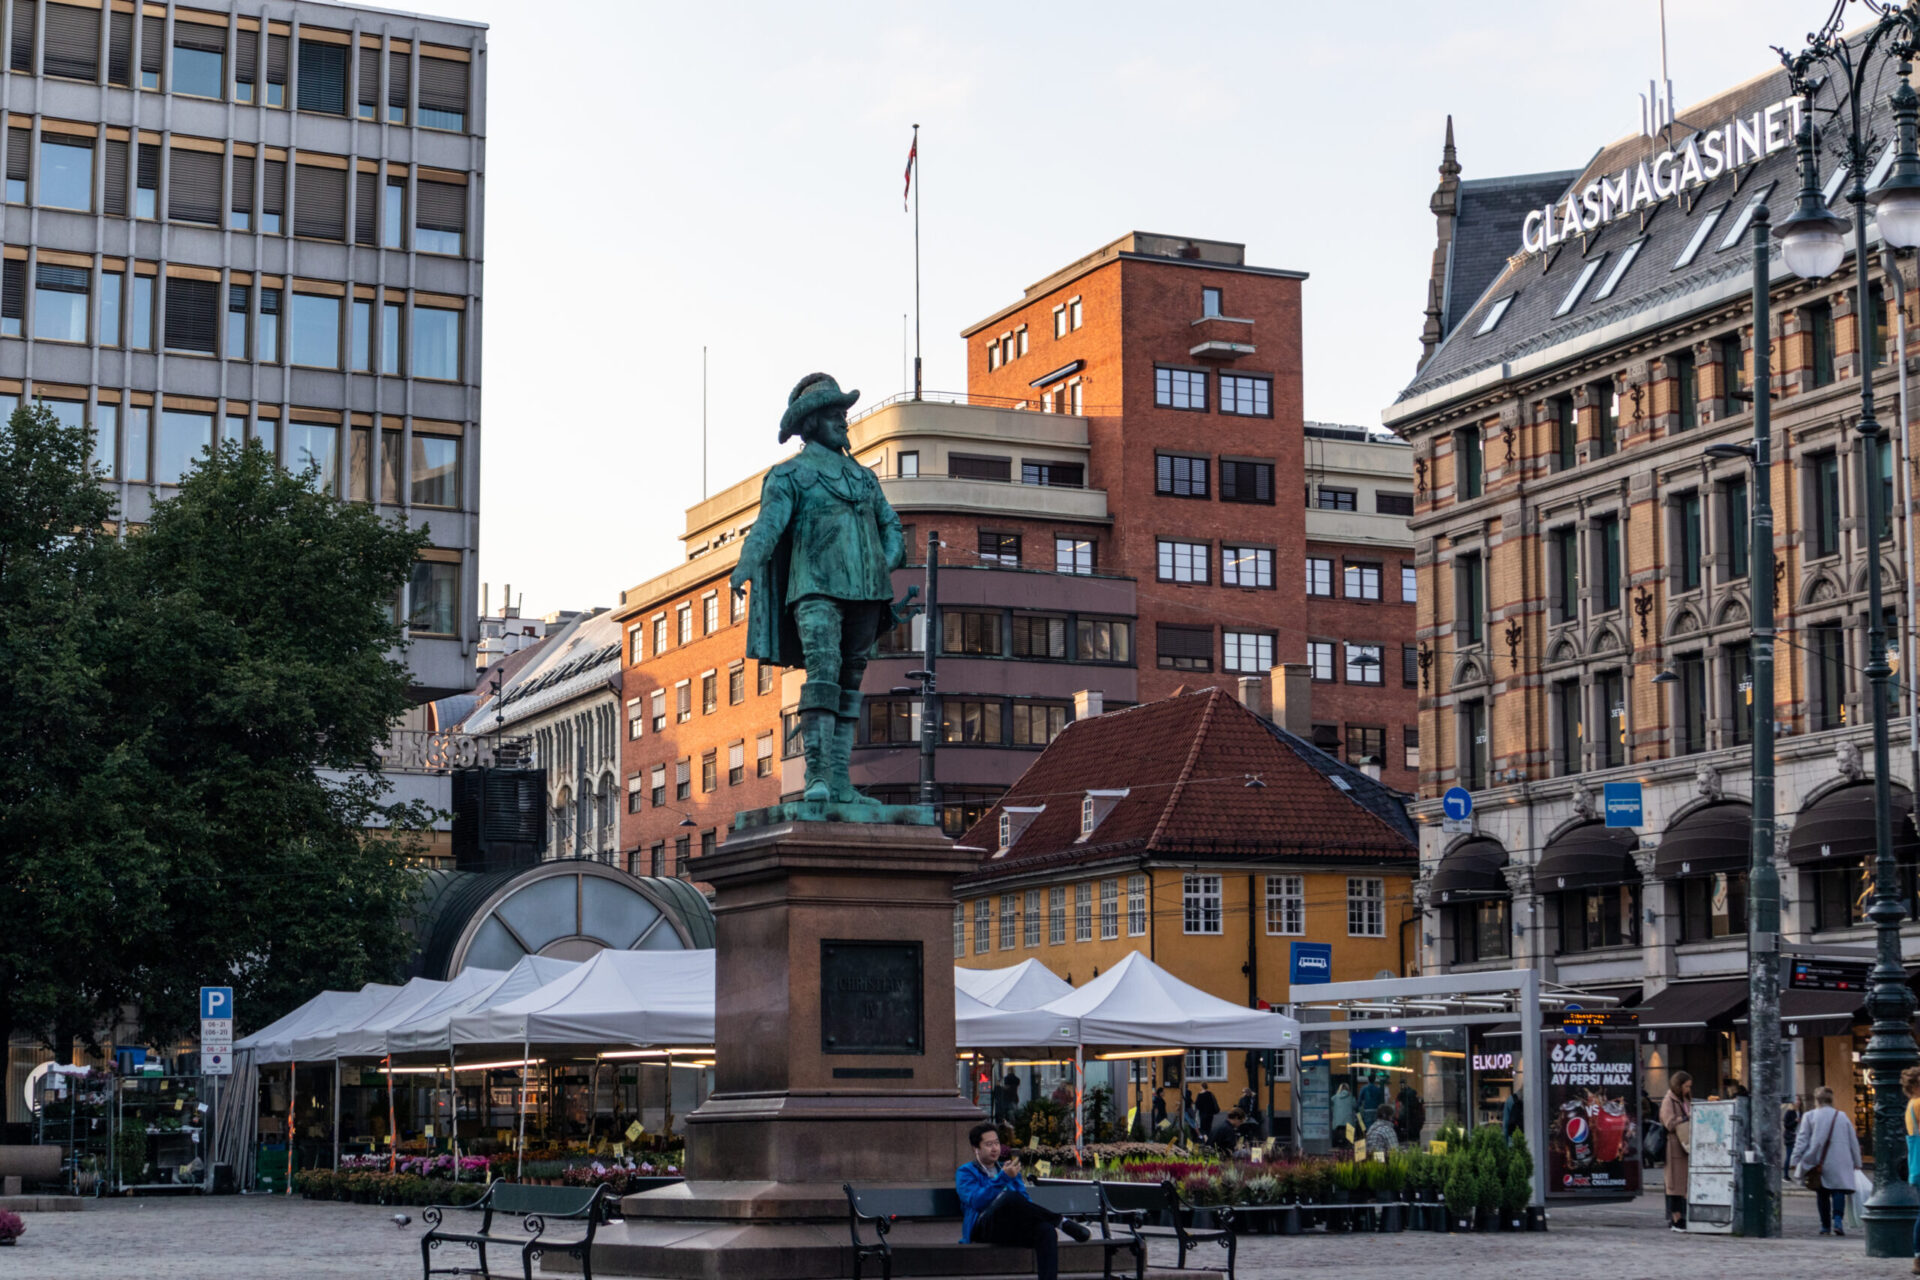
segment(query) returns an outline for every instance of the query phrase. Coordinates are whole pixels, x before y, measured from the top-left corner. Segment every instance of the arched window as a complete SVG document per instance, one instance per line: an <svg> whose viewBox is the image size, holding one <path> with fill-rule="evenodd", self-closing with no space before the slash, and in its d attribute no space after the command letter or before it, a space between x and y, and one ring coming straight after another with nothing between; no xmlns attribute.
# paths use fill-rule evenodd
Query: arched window
<svg viewBox="0 0 1920 1280"><path fill-rule="evenodd" d="M1471 839L1460 844L1443 856L1429 883L1430 899L1443 914L1442 934L1447 962L1456 965L1511 957L1511 893L1502 870L1510 860L1505 847L1492 839Z"/></svg>
<svg viewBox="0 0 1920 1280"><path fill-rule="evenodd" d="M1535 886L1550 898L1550 916L1558 915L1560 955L1613 947L1638 946L1641 940L1641 879L1632 855L1638 839L1633 830L1608 827L1595 820L1563 832L1546 846L1535 869Z"/></svg>
<svg viewBox="0 0 1920 1280"><path fill-rule="evenodd" d="M1790 867L1801 876L1803 889L1797 898L1811 907L1813 930L1841 929L1864 923L1872 895L1875 848L1872 781L1864 781L1829 792L1801 810L1793 825L1787 854ZM1892 850L1898 869L1902 908L1911 914L1915 905L1916 864L1920 862L1920 839L1911 823L1912 797L1907 787L1892 783Z"/></svg>

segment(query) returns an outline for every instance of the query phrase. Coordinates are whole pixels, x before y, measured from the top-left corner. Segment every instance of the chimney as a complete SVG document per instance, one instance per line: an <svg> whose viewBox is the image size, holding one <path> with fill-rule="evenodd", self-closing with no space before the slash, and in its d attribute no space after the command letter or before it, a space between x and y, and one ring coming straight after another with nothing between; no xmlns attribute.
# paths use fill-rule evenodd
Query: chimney
<svg viewBox="0 0 1920 1280"><path fill-rule="evenodd" d="M482 583L482 608L481 615L484 619L489 614L489 584Z"/></svg>
<svg viewBox="0 0 1920 1280"><path fill-rule="evenodd" d="M1370 778L1377 782L1381 780L1383 771L1381 763L1376 759L1369 757L1359 766L1361 771Z"/></svg>
<svg viewBox="0 0 1920 1280"><path fill-rule="evenodd" d="M1256 676L1241 676L1238 680L1237 696L1242 705L1257 715L1263 714L1264 691L1262 686L1265 682Z"/></svg>
<svg viewBox="0 0 1920 1280"><path fill-rule="evenodd" d="M1311 667L1304 663L1288 663L1275 666L1270 673L1273 689L1273 720L1292 734L1311 741Z"/></svg>
<svg viewBox="0 0 1920 1280"><path fill-rule="evenodd" d="M1103 712L1104 695L1100 690L1081 690L1074 693L1074 720L1079 721L1100 716Z"/></svg>
<svg viewBox="0 0 1920 1280"><path fill-rule="evenodd" d="M518 609L513 606L513 596L511 584L507 583L503 592L503 603L502 618L516 618L520 615Z"/></svg>

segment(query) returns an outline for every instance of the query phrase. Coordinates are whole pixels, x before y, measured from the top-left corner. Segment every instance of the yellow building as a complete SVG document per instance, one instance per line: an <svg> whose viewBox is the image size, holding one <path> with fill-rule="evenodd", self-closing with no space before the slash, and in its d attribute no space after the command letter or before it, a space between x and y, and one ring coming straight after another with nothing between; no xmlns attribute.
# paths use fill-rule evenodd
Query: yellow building
<svg viewBox="0 0 1920 1280"><path fill-rule="evenodd" d="M1262 681L1247 679L1242 699L1213 688L1073 722L961 842L981 850L981 867L956 885L955 964L998 969L1033 957L1076 986L1091 980L1134 949L1209 994L1255 1007L1288 1003L1296 975L1311 982L1406 974L1419 953L1411 895L1418 840L1400 795L1258 714ZM1261 1087L1240 1054L1210 1049L1188 1055L1185 1076L1237 1095L1243 1086ZM1276 688L1287 688L1288 668L1273 671Z"/></svg>

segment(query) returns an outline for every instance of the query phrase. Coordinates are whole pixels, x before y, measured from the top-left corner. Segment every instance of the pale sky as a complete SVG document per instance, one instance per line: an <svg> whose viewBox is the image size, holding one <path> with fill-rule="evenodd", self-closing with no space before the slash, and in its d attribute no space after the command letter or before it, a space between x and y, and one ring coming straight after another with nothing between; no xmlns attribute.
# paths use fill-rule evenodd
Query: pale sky
<svg viewBox="0 0 1920 1280"><path fill-rule="evenodd" d="M784 455L775 435L788 390L803 373L822 368L872 403L907 388L901 320L913 310L913 222L900 201L912 123L921 129L923 345L928 390L965 390L962 328L1019 297L1023 287L1131 229L1244 242L1250 264L1304 270L1305 409L1309 419L1372 424L1413 372L1435 231L1428 203L1449 111L1466 179L1576 167L1639 124L1637 95L1659 71L1658 0L1556 5L1530 0L1217 3L659 4L634 0L415 0L409 8L488 22L490 54L481 567L496 606L508 581L530 612L617 604L620 591L678 564L684 507L701 498L701 349L708 347L708 486L715 491ZM1823 0L1668 0L1668 70L1683 108L1776 65L1770 44L1796 45L1829 8Z"/></svg>

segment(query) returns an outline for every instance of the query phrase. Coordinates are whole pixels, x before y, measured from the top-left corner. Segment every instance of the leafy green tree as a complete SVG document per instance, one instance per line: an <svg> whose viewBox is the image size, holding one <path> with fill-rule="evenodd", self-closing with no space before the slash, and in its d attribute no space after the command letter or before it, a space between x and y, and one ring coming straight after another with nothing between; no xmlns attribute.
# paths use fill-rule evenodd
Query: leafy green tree
<svg viewBox="0 0 1920 1280"><path fill-rule="evenodd" d="M337 502L279 467L259 445L211 450L140 534L116 541L98 534L110 512L87 473L87 434L62 428L43 410L22 410L9 426L0 466L0 557L21 541L34 563L18 576L36 618L73 617L45 661L58 667L31 686L20 683L18 658L5 664L9 702L65 698L33 715L69 743L61 771L48 764L19 786L40 818L6 805L0 835L31 834L30 864L0 916L0 986L20 985L7 1021L59 1041L70 1029L86 1037L130 1007L149 1039L164 1040L192 1027L199 984L231 981L248 1024L257 1027L320 988L394 977L408 949L404 922L416 881L406 862L430 816L422 807L389 804L372 752L406 704L407 670L395 655L405 638L392 612L424 534L383 522L367 507ZM36 519L66 536L27 537L35 517L15 521L15 494L65 494ZM35 642L8 608L0 624L9 657ZM0 747L8 756L33 745L9 720ZM12 600L14 570L0 560L0 608ZM87 547L86 574L64 564Z"/></svg>

